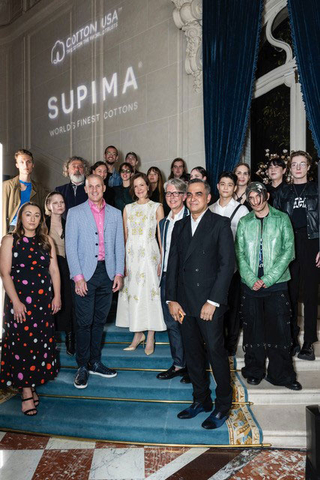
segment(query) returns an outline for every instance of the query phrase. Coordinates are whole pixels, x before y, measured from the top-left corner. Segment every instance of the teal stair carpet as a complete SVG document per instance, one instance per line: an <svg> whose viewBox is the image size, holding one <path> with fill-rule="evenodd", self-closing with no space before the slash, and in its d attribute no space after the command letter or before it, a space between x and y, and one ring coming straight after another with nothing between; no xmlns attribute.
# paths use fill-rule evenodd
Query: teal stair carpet
<svg viewBox="0 0 320 480"><path fill-rule="evenodd" d="M216 430L204 430L201 424L209 414L203 413L190 420L179 420L176 414L192 403L192 386L180 384L180 377L165 381L156 379L157 373L170 367L172 361L166 332L157 334L155 352L150 356L145 355L142 345L132 352L123 351L124 347L132 341L132 333L107 323L103 341L102 360L107 366L118 370L118 376L111 379L90 375L87 389L76 389L73 384L77 366L74 358L67 355L62 337L58 346L60 353L60 372L56 379L38 388L40 403L37 417L22 416L20 396L0 391L0 430L6 430L119 442L151 444L190 445L259 445L262 441L262 433L250 409L246 389L235 369L236 365L232 362L232 379L234 395L234 402L231 414L226 424ZM212 391L214 396L215 384L212 375L208 372L211 377Z"/></svg>

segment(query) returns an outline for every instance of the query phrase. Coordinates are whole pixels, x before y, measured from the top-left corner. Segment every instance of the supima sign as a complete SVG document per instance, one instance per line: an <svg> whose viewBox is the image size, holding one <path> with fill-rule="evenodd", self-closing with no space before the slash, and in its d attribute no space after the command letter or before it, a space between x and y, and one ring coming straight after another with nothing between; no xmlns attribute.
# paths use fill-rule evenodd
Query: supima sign
<svg viewBox="0 0 320 480"><path fill-rule="evenodd" d="M67 54L69 54L94 40L101 37L118 27L118 14L122 10L122 6L119 9L104 15L101 19L88 24L78 30L67 38L66 41L58 40L55 43L51 51L51 63L55 65L61 63Z"/></svg>

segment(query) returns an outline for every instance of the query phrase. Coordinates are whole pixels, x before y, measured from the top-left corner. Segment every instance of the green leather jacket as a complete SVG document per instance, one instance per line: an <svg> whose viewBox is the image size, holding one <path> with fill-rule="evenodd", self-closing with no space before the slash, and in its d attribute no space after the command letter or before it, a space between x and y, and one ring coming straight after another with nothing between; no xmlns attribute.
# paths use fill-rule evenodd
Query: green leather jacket
<svg viewBox="0 0 320 480"><path fill-rule="evenodd" d="M263 243L263 252L264 274L262 278L267 288L276 283L285 282L291 279L288 265L295 258L294 249L294 235L291 223L288 215L275 209L269 205L270 212L263 222L263 231L262 235ZM237 229L235 247L238 266L242 281L250 288L259 280L258 275L259 250L261 231L261 222L255 215L254 210L240 219Z"/></svg>

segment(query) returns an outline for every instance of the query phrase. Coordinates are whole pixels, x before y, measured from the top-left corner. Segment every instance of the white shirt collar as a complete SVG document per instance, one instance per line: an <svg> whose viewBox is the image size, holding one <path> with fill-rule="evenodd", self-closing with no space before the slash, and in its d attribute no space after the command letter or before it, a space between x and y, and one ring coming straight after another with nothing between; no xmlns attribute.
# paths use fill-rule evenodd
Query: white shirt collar
<svg viewBox="0 0 320 480"><path fill-rule="evenodd" d="M191 219L193 222L198 224L201 220L205 213L207 212L208 208L207 206L207 208L195 221L193 218L191 213L190 215Z"/></svg>
<svg viewBox="0 0 320 480"><path fill-rule="evenodd" d="M184 210L185 209L184 204L182 208L179 212L179 213L174 216L174 219L172 216L172 211L171 209L168 215L168 219L171 221L175 221L174 222L183 218Z"/></svg>

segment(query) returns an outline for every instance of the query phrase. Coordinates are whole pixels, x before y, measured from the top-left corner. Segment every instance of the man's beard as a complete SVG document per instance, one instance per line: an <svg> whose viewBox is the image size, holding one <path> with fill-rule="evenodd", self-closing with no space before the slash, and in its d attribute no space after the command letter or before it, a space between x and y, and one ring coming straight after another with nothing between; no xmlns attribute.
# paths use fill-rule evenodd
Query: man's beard
<svg viewBox="0 0 320 480"><path fill-rule="evenodd" d="M115 161L113 161L111 162L107 160L106 162L109 166L113 166L115 163Z"/></svg>
<svg viewBox="0 0 320 480"><path fill-rule="evenodd" d="M76 184L80 184L84 182L85 177L84 174L70 174L69 176L72 183Z"/></svg>

